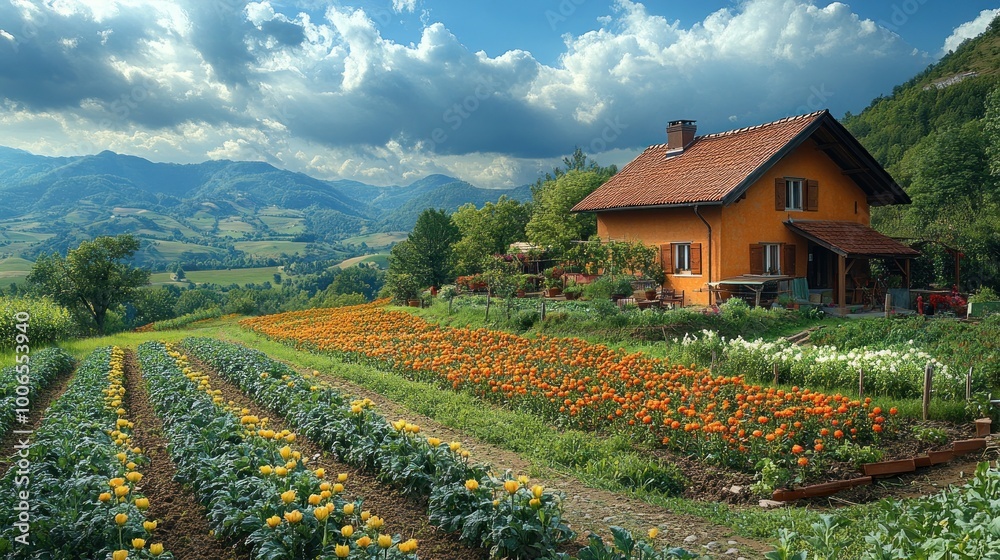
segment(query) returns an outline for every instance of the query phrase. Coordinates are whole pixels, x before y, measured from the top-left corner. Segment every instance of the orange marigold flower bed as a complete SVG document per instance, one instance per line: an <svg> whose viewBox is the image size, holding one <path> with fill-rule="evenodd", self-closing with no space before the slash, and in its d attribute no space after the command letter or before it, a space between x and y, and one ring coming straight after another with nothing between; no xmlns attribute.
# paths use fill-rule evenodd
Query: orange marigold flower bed
<svg viewBox="0 0 1000 560"><path fill-rule="evenodd" d="M823 444L870 443L891 432L891 421L878 414L869 399L859 400L838 394L830 395L796 387L789 390L747 384L741 376L712 376L709 371L673 364L638 353L629 353L575 338L527 337L485 329L441 327L408 313L389 310L375 304L351 307L311 310L244 319L240 324L269 338L325 352L334 352L389 368L411 379L433 382L459 391L468 391L485 400L524 409L555 422L557 426L587 430L648 432L666 447L699 455L729 466L749 470L764 456L788 466L809 464L804 455L817 459L826 452Z"/></svg>

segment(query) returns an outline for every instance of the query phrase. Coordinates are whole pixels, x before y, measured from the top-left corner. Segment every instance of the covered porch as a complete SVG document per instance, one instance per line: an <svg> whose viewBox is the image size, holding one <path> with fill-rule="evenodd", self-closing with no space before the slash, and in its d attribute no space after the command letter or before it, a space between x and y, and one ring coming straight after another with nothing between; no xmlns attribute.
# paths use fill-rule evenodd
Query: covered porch
<svg viewBox="0 0 1000 560"><path fill-rule="evenodd" d="M900 274L903 288L910 288L910 261L921 253L918 251L880 233L868 226L854 222L791 220L784 222L789 230L808 241L808 259L807 278L810 288L829 289L841 315L847 315L847 305L877 307L881 305L886 289L885 279L873 278L870 263L876 259L884 261L888 268Z"/></svg>

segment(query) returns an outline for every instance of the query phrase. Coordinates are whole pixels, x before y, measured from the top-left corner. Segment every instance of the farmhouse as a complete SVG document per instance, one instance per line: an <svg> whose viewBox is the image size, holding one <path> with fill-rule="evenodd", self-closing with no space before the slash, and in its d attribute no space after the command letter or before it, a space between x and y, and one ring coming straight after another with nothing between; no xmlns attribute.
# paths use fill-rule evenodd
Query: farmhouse
<svg viewBox="0 0 1000 560"><path fill-rule="evenodd" d="M576 205L572 211L597 213L598 234L602 239L637 240L660 247L660 260L666 274L665 288L686 293L686 303L708 305L730 295L760 295L766 285L775 285L808 298L807 288L840 305L842 312L849 299L860 300L857 288L870 280L870 259L882 259L909 284L909 260L920 253L870 228L870 207L911 202L905 192L856 139L826 109L755 126L697 137L694 120L670 121L665 144L651 146L607 182Z"/></svg>

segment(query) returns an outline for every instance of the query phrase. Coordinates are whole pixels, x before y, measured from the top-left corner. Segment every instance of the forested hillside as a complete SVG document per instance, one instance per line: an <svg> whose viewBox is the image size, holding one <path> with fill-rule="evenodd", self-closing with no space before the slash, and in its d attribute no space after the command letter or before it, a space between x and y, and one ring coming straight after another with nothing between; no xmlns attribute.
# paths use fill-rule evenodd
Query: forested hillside
<svg viewBox="0 0 1000 560"><path fill-rule="evenodd" d="M1000 21L995 20L984 34L966 42L913 79L895 88L891 96L877 98L861 114L844 116L843 122L890 172L911 197L914 203L907 207L879 208L873 216L873 225L891 236L910 238L925 254L915 269L915 282L935 282L948 286L954 282L953 261L956 252L961 255L963 289L974 289L981 285L997 286L1000 282L1000 133Z"/></svg>

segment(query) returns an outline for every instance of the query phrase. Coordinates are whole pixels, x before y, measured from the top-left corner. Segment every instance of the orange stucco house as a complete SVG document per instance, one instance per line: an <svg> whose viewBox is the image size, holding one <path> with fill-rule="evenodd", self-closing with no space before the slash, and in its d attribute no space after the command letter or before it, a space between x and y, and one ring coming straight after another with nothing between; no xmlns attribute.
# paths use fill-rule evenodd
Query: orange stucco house
<svg viewBox="0 0 1000 560"><path fill-rule="evenodd" d="M696 137L694 121L671 121L667 130L667 143L649 147L611 179L576 205L572 211L597 213L598 234L602 239L637 240L660 247L660 259L667 277L664 287L685 292L685 303L707 305L731 293L741 284L752 287L773 279L805 278L811 288L827 289L842 309L858 277L867 274L869 258L889 259L909 281L909 260L920 253L870 228L870 207L911 202L906 194L872 156L826 109L747 128Z"/></svg>

